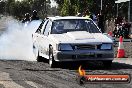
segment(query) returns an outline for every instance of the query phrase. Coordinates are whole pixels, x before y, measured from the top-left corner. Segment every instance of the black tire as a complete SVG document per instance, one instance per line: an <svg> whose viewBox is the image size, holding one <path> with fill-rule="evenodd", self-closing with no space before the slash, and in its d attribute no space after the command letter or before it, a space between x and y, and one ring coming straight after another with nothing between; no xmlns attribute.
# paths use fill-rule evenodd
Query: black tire
<svg viewBox="0 0 132 88"><path fill-rule="evenodd" d="M42 58L39 56L39 52L35 45L33 43L33 52L37 61L38 62L42 62Z"/></svg>
<svg viewBox="0 0 132 88"><path fill-rule="evenodd" d="M43 57L39 56L39 51L37 57L37 62L43 62L42 58Z"/></svg>
<svg viewBox="0 0 132 88"><path fill-rule="evenodd" d="M39 55L39 51L33 43L33 52L36 58L37 62L43 62L43 58L40 56Z"/></svg>
<svg viewBox="0 0 132 88"><path fill-rule="evenodd" d="M112 60L107 60L109 61L103 61L103 64L105 68L111 68L112 62Z"/></svg>
<svg viewBox="0 0 132 88"><path fill-rule="evenodd" d="M55 68L56 67L56 63L54 59L53 53L53 49L52 46L49 46L49 64L51 68Z"/></svg>

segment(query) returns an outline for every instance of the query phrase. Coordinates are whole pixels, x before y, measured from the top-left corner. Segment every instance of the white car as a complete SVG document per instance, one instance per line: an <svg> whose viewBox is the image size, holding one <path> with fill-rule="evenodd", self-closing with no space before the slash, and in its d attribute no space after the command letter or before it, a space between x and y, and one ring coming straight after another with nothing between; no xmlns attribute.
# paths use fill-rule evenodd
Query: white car
<svg viewBox="0 0 132 88"><path fill-rule="evenodd" d="M55 67L57 63L57 62L70 61L90 61L88 60L97 61L102 61L105 67L106 66L110 66L112 63L112 61L114 58L113 42L111 38L110 38L106 35L102 34L100 30L94 22L90 19L83 17L69 16L65 16L67 17L50 17L42 22L36 32L36 33L33 34L33 47L34 53L36 57L37 61L41 61L45 58L49 60L49 63L51 67ZM39 58L39 56L45 57L43 58Z"/></svg>

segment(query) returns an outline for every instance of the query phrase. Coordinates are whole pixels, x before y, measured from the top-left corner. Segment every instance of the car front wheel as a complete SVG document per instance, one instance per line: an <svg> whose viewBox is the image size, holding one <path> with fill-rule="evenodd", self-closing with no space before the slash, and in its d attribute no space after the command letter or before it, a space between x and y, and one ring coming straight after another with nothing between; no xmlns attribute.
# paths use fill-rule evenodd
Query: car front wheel
<svg viewBox="0 0 132 88"><path fill-rule="evenodd" d="M103 61L103 64L105 68L110 68L112 64L112 60L107 60L109 61Z"/></svg>
<svg viewBox="0 0 132 88"><path fill-rule="evenodd" d="M51 68L52 68L56 67L56 63L54 59L53 53L53 49L50 45L49 50L49 64Z"/></svg>

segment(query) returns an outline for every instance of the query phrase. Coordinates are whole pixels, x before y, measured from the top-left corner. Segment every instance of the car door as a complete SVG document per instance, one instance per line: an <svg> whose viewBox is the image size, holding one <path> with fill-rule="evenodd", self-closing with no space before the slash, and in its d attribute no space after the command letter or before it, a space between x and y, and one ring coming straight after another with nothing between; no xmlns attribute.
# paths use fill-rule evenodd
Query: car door
<svg viewBox="0 0 132 88"><path fill-rule="evenodd" d="M48 20L44 21L44 23L42 22L37 30L33 36L34 37L33 40L34 38L34 43L36 47L37 47L40 54L41 54L43 49L42 50L43 46L42 48L42 43L43 41L42 40L43 32L45 28L45 27L47 24Z"/></svg>
<svg viewBox="0 0 132 88"><path fill-rule="evenodd" d="M40 55L46 58L48 58L49 52L49 46L50 42L48 38L48 36L50 33L52 22L53 21L48 20L48 21L45 27L44 26L43 34L41 36L41 54L43 55Z"/></svg>

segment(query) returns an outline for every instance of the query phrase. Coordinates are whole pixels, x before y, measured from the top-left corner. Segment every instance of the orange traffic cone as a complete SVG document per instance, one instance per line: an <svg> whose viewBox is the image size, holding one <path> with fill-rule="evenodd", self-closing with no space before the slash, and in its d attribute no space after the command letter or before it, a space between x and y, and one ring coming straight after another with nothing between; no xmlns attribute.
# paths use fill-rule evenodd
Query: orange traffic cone
<svg viewBox="0 0 132 88"><path fill-rule="evenodd" d="M118 49L117 58L121 58L125 57L125 52L123 44L123 37L121 35L119 39L119 44Z"/></svg>

